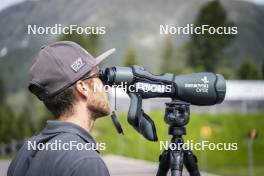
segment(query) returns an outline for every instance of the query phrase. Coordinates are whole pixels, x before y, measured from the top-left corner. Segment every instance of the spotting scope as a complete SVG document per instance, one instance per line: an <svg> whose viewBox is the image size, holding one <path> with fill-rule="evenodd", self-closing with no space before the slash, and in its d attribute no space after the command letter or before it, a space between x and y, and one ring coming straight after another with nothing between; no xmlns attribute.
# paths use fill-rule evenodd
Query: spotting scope
<svg viewBox="0 0 264 176"><path fill-rule="evenodd" d="M195 105L203 106L204 105L212 105L221 103L224 100L226 91L226 85L224 77L222 75L213 73L205 72L182 75L176 75L172 73L164 73L160 75L154 75L142 67L135 65L131 67L121 67L115 66L106 68L101 71L100 77L104 84L111 86L122 86L129 96L131 100L128 115L128 122L138 130L145 137L150 140L157 140L156 136L147 127L154 129L155 127L153 121L149 117L142 109L142 99L166 97L183 101Z"/></svg>

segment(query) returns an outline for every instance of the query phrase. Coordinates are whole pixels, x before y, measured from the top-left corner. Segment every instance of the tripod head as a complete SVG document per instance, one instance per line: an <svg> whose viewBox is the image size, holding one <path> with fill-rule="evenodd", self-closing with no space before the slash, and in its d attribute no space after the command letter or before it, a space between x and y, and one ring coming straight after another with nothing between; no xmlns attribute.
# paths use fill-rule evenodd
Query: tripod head
<svg viewBox="0 0 264 176"><path fill-rule="evenodd" d="M166 103L166 107L164 119L167 124L170 125L177 126L179 127L184 126L189 122L190 110L190 104L179 100L172 100L172 102Z"/></svg>
<svg viewBox="0 0 264 176"><path fill-rule="evenodd" d="M169 125L169 134L175 136L180 136L186 134L185 124L186 125L187 125L189 121L190 117L190 104L183 101L177 100L172 100L171 102L167 103L166 102L166 106L164 118L165 122Z"/></svg>

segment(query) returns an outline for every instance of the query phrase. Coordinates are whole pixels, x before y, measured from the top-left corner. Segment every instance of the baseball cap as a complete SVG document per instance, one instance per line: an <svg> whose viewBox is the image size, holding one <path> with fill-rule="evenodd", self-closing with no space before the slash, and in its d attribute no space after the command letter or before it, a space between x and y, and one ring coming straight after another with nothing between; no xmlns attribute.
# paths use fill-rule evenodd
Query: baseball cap
<svg viewBox="0 0 264 176"><path fill-rule="evenodd" d="M115 52L115 48L109 50L105 52L97 57L94 57L78 44L70 41L60 41L41 48L41 49L35 58L34 62L30 70L30 78L28 87L31 92L37 96L40 100L44 100L55 95L59 93L73 84L84 76L105 59Z"/></svg>

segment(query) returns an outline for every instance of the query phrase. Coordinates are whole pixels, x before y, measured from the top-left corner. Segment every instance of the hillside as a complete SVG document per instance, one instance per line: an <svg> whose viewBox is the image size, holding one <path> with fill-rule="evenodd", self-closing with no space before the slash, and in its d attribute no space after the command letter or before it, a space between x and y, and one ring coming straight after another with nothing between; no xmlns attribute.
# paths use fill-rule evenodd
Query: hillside
<svg viewBox="0 0 264 176"><path fill-rule="evenodd" d="M41 26L53 26L55 23L64 25L75 24L86 26L97 25L106 25L106 35L101 37L102 49L116 47L118 51L111 61L106 62L105 65L115 64L120 65L124 62L122 60L128 47L131 46L135 48L142 65L155 72L159 72L161 50L163 46L163 40L164 36L159 35L159 24L183 25L192 23L201 6L205 4L209 0L191 0L187 1L181 0L169 0L165 2L157 0L143 0L139 2L126 0L121 1L115 0L83 0L67 1L67 3L63 0L45 0L41 1L27 1L17 5L12 6L0 12L0 73L7 83L8 92L16 92L26 87L27 72L34 56L40 47L45 44L55 41L58 36L44 35L27 35L27 24L35 24ZM221 0L229 16L239 28L239 35L234 43L227 50L227 57L230 58L230 65L235 66L244 58L253 58L258 64L263 59L264 51L264 35L262 31L264 24L264 7L242 1L237 1ZM179 47L187 41L189 36L185 35L172 36L175 47ZM147 64L151 61L152 64Z"/></svg>

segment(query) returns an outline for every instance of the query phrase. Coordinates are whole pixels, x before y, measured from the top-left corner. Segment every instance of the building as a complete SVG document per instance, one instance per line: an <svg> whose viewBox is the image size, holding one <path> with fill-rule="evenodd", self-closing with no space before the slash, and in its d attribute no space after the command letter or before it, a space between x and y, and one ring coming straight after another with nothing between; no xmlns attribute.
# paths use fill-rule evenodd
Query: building
<svg viewBox="0 0 264 176"><path fill-rule="evenodd" d="M243 113L252 112L264 112L264 81L247 80L249 81L228 80L226 83L226 95L225 99L223 103L212 106L196 106L192 105L191 110L195 112L209 112L213 113L222 112L239 112ZM170 102L170 98L155 98L151 99L143 99L143 109L147 112L154 110L157 111L164 111L165 107L165 102ZM116 88L116 104L117 110L122 112L128 110L130 102L130 100L126 92L119 88ZM114 108L115 92L113 88L109 92L109 96L112 108Z"/></svg>

